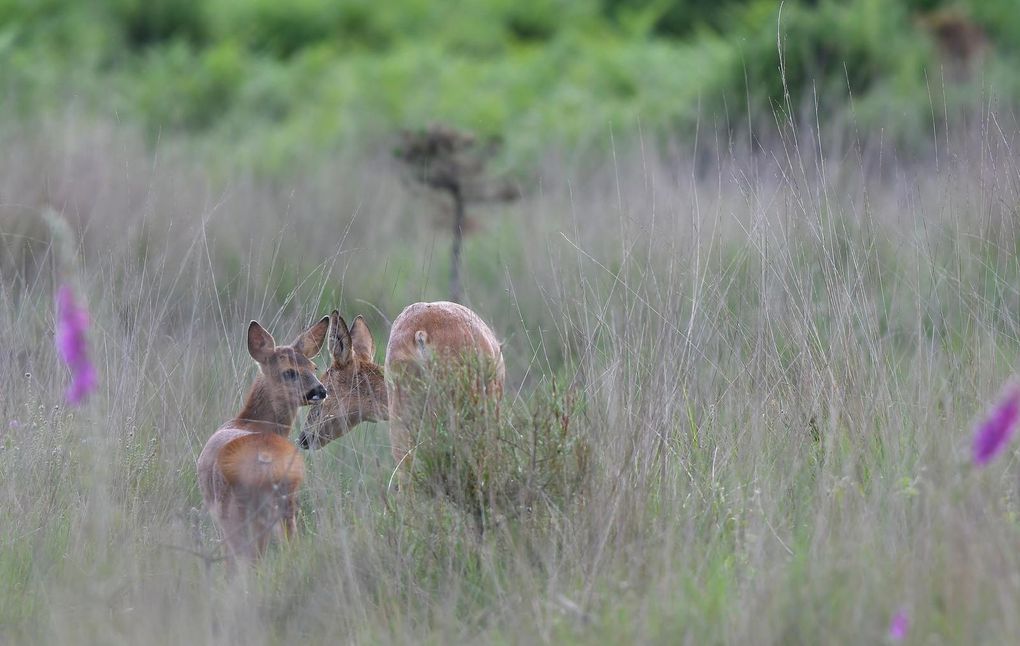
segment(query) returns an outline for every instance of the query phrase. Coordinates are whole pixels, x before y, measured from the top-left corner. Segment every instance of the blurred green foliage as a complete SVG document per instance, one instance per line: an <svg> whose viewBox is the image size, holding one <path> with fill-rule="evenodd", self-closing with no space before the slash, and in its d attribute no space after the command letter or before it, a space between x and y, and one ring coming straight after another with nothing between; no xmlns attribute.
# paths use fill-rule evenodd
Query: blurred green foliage
<svg viewBox="0 0 1020 646"><path fill-rule="evenodd" d="M1010 72L1020 53L1020 16L1012 0L792 0L781 4L773 0L485 0L469 3L398 0L382 3L365 0L95 0L0 0L0 105L9 112L33 115L74 105L138 123L154 134L178 130L250 156L269 168L283 168L299 153L376 141L400 128L441 121L485 135L503 135L511 161L526 161L554 144L584 150L607 140L609 132L653 135L692 132L696 123L707 119L719 125L774 122L774 109L795 118L817 100L829 116L846 116L852 91L856 118L866 126L878 121L904 139L929 132L933 101L951 106L973 100L983 82L1008 101L1020 97L1020 85ZM958 50L960 36L974 40L971 50ZM966 69L946 79L946 67Z"/></svg>

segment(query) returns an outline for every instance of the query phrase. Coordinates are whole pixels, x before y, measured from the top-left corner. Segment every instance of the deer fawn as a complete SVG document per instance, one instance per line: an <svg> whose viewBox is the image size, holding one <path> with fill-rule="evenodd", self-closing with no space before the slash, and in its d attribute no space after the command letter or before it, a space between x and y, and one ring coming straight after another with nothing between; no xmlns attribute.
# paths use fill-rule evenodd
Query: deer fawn
<svg viewBox="0 0 1020 646"><path fill-rule="evenodd" d="M329 342L333 363L322 378L330 395L329 399L310 411L307 428L298 440L302 447L319 447L341 436L362 421L389 420L391 449L402 482L410 472L413 430L424 414L419 405L419 391L428 379L427 367L434 359L450 366L478 360L488 363L494 368L488 378L478 384L481 394L499 401L502 395L505 370L500 344L491 329L471 310L456 303L440 301L429 303L415 303L405 308L392 325L385 358L385 382L382 368L373 362L374 342L366 324L359 315L349 329L336 311L332 312Z"/></svg>
<svg viewBox="0 0 1020 646"><path fill-rule="evenodd" d="M327 392L316 376L312 359L320 351L329 326L329 319L325 317L305 331L289 346L277 346L272 336L256 320L250 323L247 336L248 352L259 365L260 371L239 414L216 431L207 442L197 462L198 478L204 502L223 532L231 565L237 560L253 561L263 554L272 534L277 533L290 538L296 531L296 493L304 478L304 465L302 455L287 438L299 406L318 403L327 398Z"/></svg>

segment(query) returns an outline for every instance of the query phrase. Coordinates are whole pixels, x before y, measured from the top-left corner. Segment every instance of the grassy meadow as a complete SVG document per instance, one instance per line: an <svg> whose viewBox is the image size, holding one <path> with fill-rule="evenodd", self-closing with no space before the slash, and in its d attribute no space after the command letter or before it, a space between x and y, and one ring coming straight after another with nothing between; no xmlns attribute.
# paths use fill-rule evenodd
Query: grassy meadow
<svg viewBox="0 0 1020 646"><path fill-rule="evenodd" d="M918 33L893 41L914 19L907 8L875 21L885 2L788 3L782 11L805 35L779 56L774 2L731 2L686 27L658 3L578 3L565 29L562 2L480 3L453 22L410 0L374 12L355 1L317 33L322 2L302 0L295 15L276 15L271 1L160 2L163 24L132 2L44 3L53 16L16 0L0 0L0 85L5 88L0 133L0 643L22 644L566 643L765 644L885 643L895 613L910 618L905 644L1012 644L1020 632L1020 463L1013 447L983 469L971 461L972 431L1020 361L1020 140L1012 86L1015 20L993 21L995 3L966 3L996 43L981 71L959 81ZM446 298L449 267L448 203L416 185L393 156L394 132L434 119L505 140L493 170L514 177L517 200L470 205L463 255L465 300L505 342L506 407L495 434L505 478L548 479L526 506L494 513L481 534L473 514L447 496L388 490L394 466L385 423L364 425L307 458L297 541L273 547L257 567L228 576L217 529L201 504L194 464L208 436L239 410L257 370L244 345L247 323L257 318L282 344L336 307L347 320L365 315L382 362L390 323L409 302ZM89 348L100 387L80 408L64 402L69 376L54 347L54 292L61 282L74 286L90 312ZM845 25L818 84L810 42ZM730 87L686 85L691 76ZM335 41L333 28L365 39ZM543 459L522 460L531 444Z"/></svg>
<svg viewBox="0 0 1020 646"><path fill-rule="evenodd" d="M969 461L970 428L1015 366L1020 315L1014 221L1018 189L1013 137L989 114L977 129L934 141L929 159L904 161L880 147L828 141L805 127L766 154L734 139L709 161L662 157L636 145L581 173L558 168L525 200L477 213L484 226L466 241L466 297L505 341L509 400L526 404L557 383L580 399L570 430L590 446L592 463L581 493L539 516L508 521L478 537L471 521L440 498L401 499L385 492L392 469L385 424L365 425L308 459L309 474L301 501L301 537L237 580L207 560L221 549L195 485L195 458L213 429L236 412L255 371L243 345L246 320L257 317L282 341L332 307L366 316L381 348L389 320L408 302L444 296L446 242L418 212L422 203L384 159L336 162L291 184L267 185L237 176L215 191L201 168L170 152L156 156L119 128L70 121L5 138L3 200L26 214L5 221L2 242L3 416L0 628L6 640L24 643L279 643L296 639L360 642L542 642L785 643L880 642L892 612L906 608L913 624L910 641L1003 643L1017 633L1017 467L1012 454L979 471ZM67 377L52 348L53 293L60 252L31 206L60 199L82 206L63 213L79 240L71 279L87 297L93 319L90 341L102 388L82 409L62 404Z"/></svg>

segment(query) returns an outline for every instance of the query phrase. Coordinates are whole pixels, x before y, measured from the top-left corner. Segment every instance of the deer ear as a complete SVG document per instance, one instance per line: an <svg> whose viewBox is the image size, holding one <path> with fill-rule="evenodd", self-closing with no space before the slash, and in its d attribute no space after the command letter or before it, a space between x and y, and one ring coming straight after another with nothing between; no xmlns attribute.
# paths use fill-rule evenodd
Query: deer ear
<svg viewBox="0 0 1020 646"><path fill-rule="evenodd" d="M307 358L312 359L319 353L326 338L330 323L330 317L324 317L319 321L311 326L299 335L292 345L295 349Z"/></svg>
<svg viewBox="0 0 1020 646"><path fill-rule="evenodd" d="M329 337L328 346L331 357L334 364L342 366L351 360L352 344L351 334L344 319L340 315L336 309L330 314Z"/></svg>
<svg viewBox="0 0 1020 646"><path fill-rule="evenodd" d="M375 346L373 337L369 329L362 316L358 315L355 319L351 327L350 332L353 350L357 355L370 361L374 361L375 350Z"/></svg>
<svg viewBox="0 0 1020 646"><path fill-rule="evenodd" d="M252 320L249 326L247 336L248 351L252 358L261 364L267 363L275 348L275 342L271 334L267 331L256 321Z"/></svg>

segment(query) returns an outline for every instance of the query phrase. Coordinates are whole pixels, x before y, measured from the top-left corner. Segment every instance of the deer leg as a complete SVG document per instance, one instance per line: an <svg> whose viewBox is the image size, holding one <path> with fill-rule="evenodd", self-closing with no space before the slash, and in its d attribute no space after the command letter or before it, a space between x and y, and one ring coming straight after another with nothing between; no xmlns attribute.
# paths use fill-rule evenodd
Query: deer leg
<svg viewBox="0 0 1020 646"><path fill-rule="evenodd" d="M288 541L293 540L297 534L296 515L292 514L281 519L284 538Z"/></svg>
<svg viewBox="0 0 1020 646"><path fill-rule="evenodd" d="M257 533L254 539L255 557L260 558L264 555L267 549L271 534L271 527L264 526L260 523L257 529Z"/></svg>

